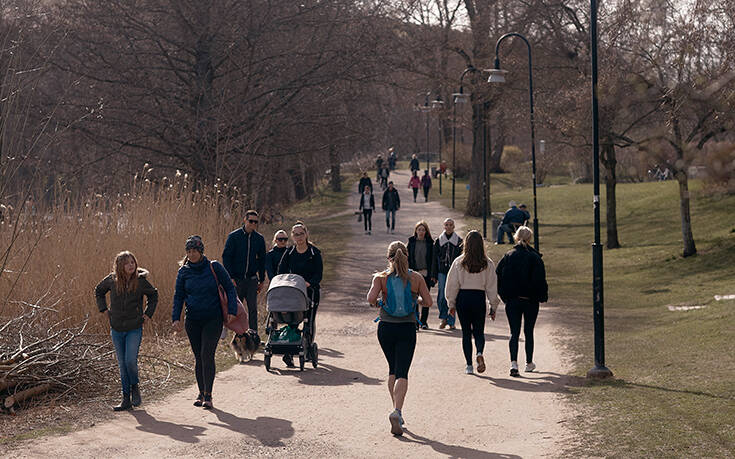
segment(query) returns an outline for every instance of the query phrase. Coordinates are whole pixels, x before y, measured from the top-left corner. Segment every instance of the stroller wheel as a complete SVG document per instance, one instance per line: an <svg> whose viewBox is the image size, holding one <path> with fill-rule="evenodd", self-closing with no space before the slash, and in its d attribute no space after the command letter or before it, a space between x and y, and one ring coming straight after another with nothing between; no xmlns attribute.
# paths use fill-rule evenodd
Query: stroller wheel
<svg viewBox="0 0 735 459"><path fill-rule="evenodd" d="M299 371L304 371L305 362L305 358L304 355L299 355Z"/></svg>
<svg viewBox="0 0 735 459"><path fill-rule="evenodd" d="M266 371L270 371L270 368L272 355L268 354L265 354L264 357L264 364Z"/></svg>
<svg viewBox="0 0 735 459"><path fill-rule="evenodd" d="M313 343L311 347L311 361L313 368L317 368L318 364L318 348L317 343Z"/></svg>

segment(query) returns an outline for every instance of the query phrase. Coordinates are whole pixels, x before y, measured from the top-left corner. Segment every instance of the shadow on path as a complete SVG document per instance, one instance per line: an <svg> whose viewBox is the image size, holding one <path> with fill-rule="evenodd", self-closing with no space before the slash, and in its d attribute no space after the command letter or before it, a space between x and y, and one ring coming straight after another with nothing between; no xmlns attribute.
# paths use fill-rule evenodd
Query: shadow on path
<svg viewBox="0 0 735 459"><path fill-rule="evenodd" d="M200 426L178 424L166 421L160 421L155 418L144 410L139 409L129 412L137 420L139 424L135 429L145 432L168 437L176 441L188 443L197 443L201 440L197 437L201 437L206 429Z"/></svg>
<svg viewBox="0 0 735 459"><path fill-rule="evenodd" d="M574 381L577 377L547 372L534 372L529 374L534 377L523 377L523 372L521 377L516 378L512 377L504 378L497 378L485 375L475 374L476 377L487 380L496 387L503 389L531 392L556 392L561 393L569 391L567 386L576 385L580 384Z"/></svg>
<svg viewBox="0 0 735 459"><path fill-rule="evenodd" d="M285 368L275 368L271 367L271 373L281 376L285 376L298 377L301 384L319 386L337 386L357 384L372 385L380 385L383 381L382 379L374 378L368 376L358 371L340 368L329 364L320 363L317 369L312 368L310 363L307 362L307 366L303 372L299 371L298 368L291 369Z"/></svg>
<svg viewBox="0 0 735 459"><path fill-rule="evenodd" d="M216 408L211 410L217 417L220 423L210 422L211 425L225 428L237 433L251 437L256 439L265 446L278 447L285 446L281 440L287 438L292 438L295 432L292 426L292 422L290 420L268 417L258 417L254 419L242 418Z"/></svg>
<svg viewBox="0 0 735 459"><path fill-rule="evenodd" d="M406 429L403 437L396 437L401 441L411 443L415 443L429 446L437 452L446 455L451 458L466 458L489 459L521 459L521 456L508 454L492 453L471 448L453 445L449 445L417 435Z"/></svg>

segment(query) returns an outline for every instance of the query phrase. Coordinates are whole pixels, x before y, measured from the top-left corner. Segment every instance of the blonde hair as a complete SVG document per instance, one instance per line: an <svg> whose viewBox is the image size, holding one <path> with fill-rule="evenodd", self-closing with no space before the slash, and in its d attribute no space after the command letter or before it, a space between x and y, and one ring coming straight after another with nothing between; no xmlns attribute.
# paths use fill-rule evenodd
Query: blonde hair
<svg viewBox="0 0 735 459"><path fill-rule="evenodd" d="M277 243L276 239L281 235L287 237L288 239L288 235L285 230L279 229L280 230L276 231L273 237L272 243L273 247L275 247Z"/></svg>
<svg viewBox="0 0 735 459"><path fill-rule="evenodd" d="M404 284L408 282L409 278L408 267L408 250L405 244L400 241L394 241L388 246L387 256L389 263L385 273L388 276L395 274L403 280Z"/></svg>
<svg viewBox="0 0 735 459"><path fill-rule="evenodd" d="M115 281L116 292L120 294L137 290L138 284L138 262L134 255L128 251L122 251L116 255L113 265L113 269ZM135 264L135 271L129 276L126 274L124 266L131 259Z"/></svg>
<svg viewBox="0 0 735 459"><path fill-rule="evenodd" d="M513 237L514 237L515 242L523 245L528 246L531 239L533 235L533 231L526 226L520 226L517 230Z"/></svg>

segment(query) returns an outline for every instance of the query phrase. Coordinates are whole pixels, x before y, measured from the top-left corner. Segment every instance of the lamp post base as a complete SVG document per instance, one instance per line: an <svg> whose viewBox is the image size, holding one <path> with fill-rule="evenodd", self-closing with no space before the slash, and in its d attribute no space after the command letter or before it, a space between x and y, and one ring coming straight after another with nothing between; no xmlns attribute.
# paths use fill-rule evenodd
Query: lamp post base
<svg viewBox="0 0 735 459"><path fill-rule="evenodd" d="M613 374L611 370L604 366L600 366L598 365L588 371L586 377L589 379L603 379L612 378Z"/></svg>

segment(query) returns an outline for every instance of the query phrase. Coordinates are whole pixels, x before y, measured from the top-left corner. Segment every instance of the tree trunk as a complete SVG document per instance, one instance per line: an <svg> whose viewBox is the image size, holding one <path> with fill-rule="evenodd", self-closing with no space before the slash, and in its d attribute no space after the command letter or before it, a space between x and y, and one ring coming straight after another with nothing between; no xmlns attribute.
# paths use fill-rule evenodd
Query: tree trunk
<svg viewBox="0 0 735 459"><path fill-rule="evenodd" d="M330 163L330 182L332 191L337 192L341 192L341 170L340 165L339 156L334 145L330 145L329 155Z"/></svg>
<svg viewBox="0 0 735 459"><path fill-rule="evenodd" d="M676 177L679 184L680 206L680 210L683 244L683 251L682 256L685 257L691 256L696 254L696 248L693 236L691 224L690 205L690 195L688 189L688 179L686 170L678 170L676 173Z"/></svg>
<svg viewBox="0 0 735 459"><path fill-rule="evenodd" d="M606 225L607 235L606 248L611 249L620 248L617 229L616 208L616 165L617 163L615 149L615 145L611 142L607 141L603 141L602 148L601 162L605 168L606 176Z"/></svg>
<svg viewBox="0 0 735 459"><path fill-rule="evenodd" d="M501 118L498 117L494 128L495 140L489 156L488 167L489 172L498 173L503 173L504 171L501 166L502 156L505 144L505 128Z"/></svg>
<svg viewBox="0 0 735 459"><path fill-rule="evenodd" d="M475 217L482 216L483 202L484 197L483 192L483 169L482 165L484 151L482 143L483 127L483 111L482 102L473 104L472 108L473 112L472 121L473 141L471 157L471 167L469 175L469 193L466 210L466 214Z"/></svg>

